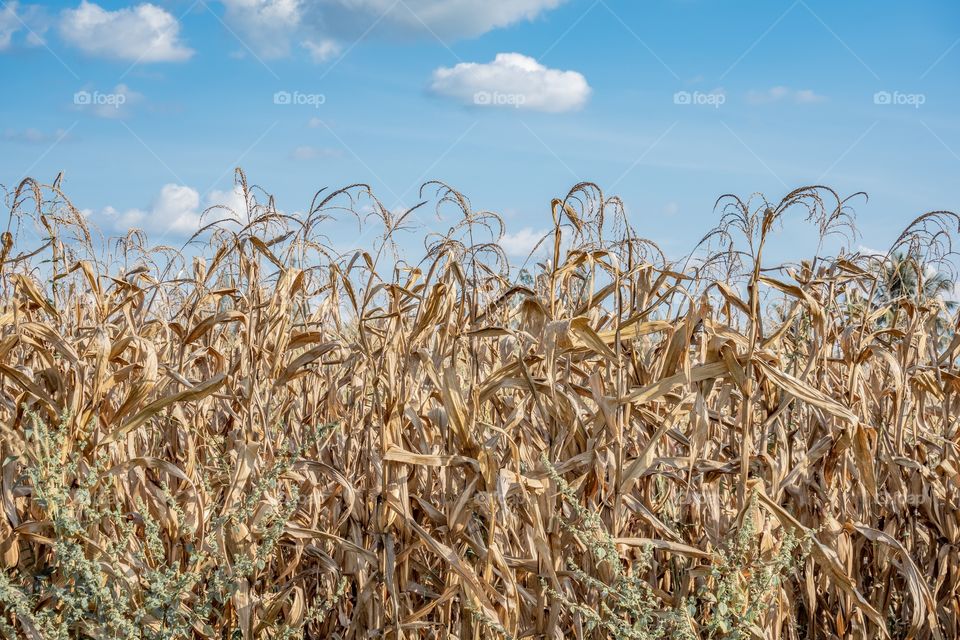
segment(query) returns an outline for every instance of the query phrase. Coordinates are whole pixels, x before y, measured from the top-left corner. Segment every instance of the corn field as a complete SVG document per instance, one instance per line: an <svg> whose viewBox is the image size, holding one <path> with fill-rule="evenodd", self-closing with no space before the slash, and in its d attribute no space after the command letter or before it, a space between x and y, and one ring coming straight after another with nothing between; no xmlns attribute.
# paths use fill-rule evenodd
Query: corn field
<svg viewBox="0 0 960 640"><path fill-rule="evenodd" d="M141 232L105 239L54 184L26 180L6 194L9 217L0 263L0 448L3 516L0 520L0 635L12 638L663 638L955 638L960 636L960 335L949 295L960 217L945 211L913 219L886 254L858 253L852 203L825 187L798 188L780 201L725 196L716 203L716 223L686 260L671 261L631 225L619 200L584 182L550 205L549 231L525 265L510 265L500 246L503 223L442 183L424 185L422 206L402 213L388 211L364 184L318 194L305 214L287 214L238 170L247 211L207 211L205 226L183 247L152 246ZM786 265L764 259L782 223L805 220L834 252ZM448 233L428 235L420 262L397 259L397 235L433 206L452 222ZM324 233L344 224L360 225L370 247L336 251Z"/></svg>

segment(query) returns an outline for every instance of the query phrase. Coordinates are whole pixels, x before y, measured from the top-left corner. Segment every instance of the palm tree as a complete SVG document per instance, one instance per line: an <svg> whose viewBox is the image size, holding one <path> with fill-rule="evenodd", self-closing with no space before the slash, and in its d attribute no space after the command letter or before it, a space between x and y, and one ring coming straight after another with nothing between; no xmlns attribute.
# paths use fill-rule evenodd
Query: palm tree
<svg viewBox="0 0 960 640"><path fill-rule="evenodd" d="M939 307L933 320L939 337L938 344L945 345L951 340L954 330L954 324L951 317L959 302L951 297L954 291L955 281L945 273L936 272L930 273L915 253L897 252L886 259L878 270L878 283L879 305L889 307L882 321L886 326L893 326L897 324L901 308L895 302L907 300L921 306L935 301Z"/></svg>
<svg viewBox="0 0 960 640"><path fill-rule="evenodd" d="M957 307L957 301L946 297L953 292L955 282L947 275L939 272L928 275L916 255L898 252L884 261L880 274L880 294L884 302L907 299L920 304L939 298L943 303L946 309L951 311Z"/></svg>

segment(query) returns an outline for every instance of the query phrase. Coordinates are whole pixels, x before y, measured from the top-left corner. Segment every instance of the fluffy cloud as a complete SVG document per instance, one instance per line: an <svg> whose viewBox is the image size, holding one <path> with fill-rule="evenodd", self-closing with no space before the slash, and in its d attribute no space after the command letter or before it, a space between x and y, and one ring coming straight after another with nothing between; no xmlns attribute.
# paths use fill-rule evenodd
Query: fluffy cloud
<svg viewBox="0 0 960 640"><path fill-rule="evenodd" d="M885 251L881 251L864 245L858 245L857 252L864 255L876 257L880 258L885 257L886 253Z"/></svg>
<svg viewBox="0 0 960 640"><path fill-rule="evenodd" d="M526 258L547 234L547 231L534 231L531 227L526 227L514 233L505 233L498 243L507 255L511 257L515 257ZM544 243L540 245L541 250L547 243Z"/></svg>
<svg viewBox="0 0 960 640"><path fill-rule="evenodd" d="M34 4L22 5L15 0L10 0L0 4L0 53L14 46L14 36L19 33L18 39L28 46L37 46L44 43L42 35L49 27L49 17L42 6Z"/></svg>
<svg viewBox="0 0 960 640"><path fill-rule="evenodd" d="M14 34L21 29L21 23L16 11L19 3L13 2L0 7L0 51L7 49L11 46Z"/></svg>
<svg viewBox="0 0 960 640"><path fill-rule="evenodd" d="M342 48L336 41L329 39L322 39L316 42L310 40L306 40L301 43L304 49L308 51L312 60L317 63L322 63L340 54Z"/></svg>
<svg viewBox="0 0 960 640"><path fill-rule="evenodd" d="M591 90L584 76L578 72L549 69L530 57L515 53L499 53L492 63L461 63L451 68L440 68L434 71L431 91L476 106L502 106L550 112L558 112L574 110L583 106L589 97Z"/></svg>
<svg viewBox="0 0 960 640"><path fill-rule="evenodd" d="M543 12L558 7L564 0L406 0L398 5L392 0L330 0L315 4L330 5L327 14L337 24L359 19L362 27L364 22L382 17L389 28L407 33L430 37L434 34L442 38L475 37L491 30L534 18Z"/></svg>
<svg viewBox="0 0 960 640"><path fill-rule="evenodd" d="M478 36L491 30L533 18L560 5L565 0L407 0L398 3L394 0L316 0L309 2L302 0L221 0L226 10L226 20L261 56L272 57L289 54L293 38L319 43L335 37L353 40L367 32L398 37L419 37L449 39Z"/></svg>
<svg viewBox="0 0 960 640"><path fill-rule="evenodd" d="M814 90L806 89L804 90L799 90L794 93L794 100L801 103L816 103L826 101L826 97L815 93Z"/></svg>
<svg viewBox="0 0 960 640"><path fill-rule="evenodd" d="M290 53L291 39L301 28L303 8L300 0L221 0L226 9L226 19L243 37L245 45L255 49L260 56L271 58L284 56Z"/></svg>
<svg viewBox="0 0 960 640"><path fill-rule="evenodd" d="M64 10L60 15L58 30L64 40L89 55L130 61L155 62L185 61L194 53L179 40L180 25L175 17L160 7L147 3L111 11L87 0L83 0L78 8Z"/></svg>
<svg viewBox="0 0 960 640"><path fill-rule="evenodd" d="M159 194L148 209L131 209L120 211L112 207L107 207L98 214L91 214L95 220L102 222L117 232L124 233L133 228L139 228L153 234L164 234L180 237L188 236L199 230L202 224L220 219L232 217L242 219L246 213L246 207L242 193L238 188L228 191L211 191L204 200L204 205L201 209L201 197L198 191L188 186L173 184L168 184L163 186ZM212 211L204 217L203 212L212 206L221 206L226 208Z"/></svg>
<svg viewBox="0 0 960 640"><path fill-rule="evenodd" d="M824 96L817 94L812 89L794 90L784 86L776 86L764 91L753 90L748 92L747 97L747 101L752 104L768 104L787 101L803 104L810 104L822 102L826 100Z"/></svg>

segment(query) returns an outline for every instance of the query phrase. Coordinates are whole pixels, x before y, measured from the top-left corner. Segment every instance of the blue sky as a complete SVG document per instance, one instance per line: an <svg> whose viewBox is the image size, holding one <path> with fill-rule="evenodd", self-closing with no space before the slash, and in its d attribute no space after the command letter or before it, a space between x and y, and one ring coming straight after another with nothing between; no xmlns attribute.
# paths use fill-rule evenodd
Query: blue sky
<svg viewBox="0 0 960 640"><path fill-rule="evenodd" d="M16 3L0 0L0 62L6 99L0 105L0 183L11 187L27 174L47 182L63 170L65 191L111 234L136 223L171 242L188 231L206 204L231 201L232 167L240 165L288 211L304 210L316 189L366 181L390 208L413 205L420 182L439 178L466 193L475 207L501 212L511 233L504 246L517 253L550 224L549 201L586 179L623 198L634 227L675 256L684 255L716 220L713 203L720 194L761 192L776 200L795 186L823 182L845 195L866 190L871 200L855 202L863 245L884 249L913 216L932 209L960 210L954 179L960 171L960 4L949 2L770 0L759 2L567 0L185 0ZM812 238L791 227L781 235L786 253ZM444 227L425 211L417 222ZM356 240L356 228L330 234Z"/></svg>

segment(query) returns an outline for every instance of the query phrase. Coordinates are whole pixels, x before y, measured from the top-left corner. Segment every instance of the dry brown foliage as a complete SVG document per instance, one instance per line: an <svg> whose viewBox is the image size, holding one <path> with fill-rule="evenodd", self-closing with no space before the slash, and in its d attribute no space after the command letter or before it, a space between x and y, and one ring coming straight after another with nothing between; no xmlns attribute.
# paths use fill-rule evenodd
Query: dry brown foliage
<svg viewBox="0 0 960 640"><path fill-rule="evenodd" d="M614 540L627 572L645 548L651 553L641 576L664 611L686 611L691 637L723 637L701 595L713 589L718 553L737 531L748 532L760 562L776 553L788 534L804 540L750 633L766 638L956 638L960 632L960 511L958 505L958 321L939 298L889 287L882 258L849 253L790 265L765 265L762 251L782 216L805 216L824 238L853 230L847 203L822 186L799 189L777 203L720 199L721 222L686 263L673 264L631 230L619 202L586 183L551 205L555 229L544 241L549 258L512 278L498 244L500 222L442 184L426 185L427 199L460 215L449 234L429 239L424 262L409 266L389 259L392 236L415 216L390 214L362 184L318 196L306 217L282 214L238 173L249 211L208 215L211 223L185 251L148 249L142 233L105 243L54 185L25 181L9 197L12 214L2 245L0 329L2 508L0 546L7 588L2 614L8 629L34 639L43 635L32 614L62 615L71 598L99 588L132 611L146 637L178 637L165 629L168 614L182 616L196 637L458 637L600 637L555 593L598 610L602 593L573 569L605 582L612 572L566 523L579 520L543 461L547 460ZM946 268L958 218L939 211L912 222L893 250ZM373 221L385 229L372 250L338 255L322 241L323 226L342 222L361 200L372 203ZM82 618L60 616L71 637L111 637L110 616L91 599ZM157 571L166 568L189 581L157 598ZM100 586L83 585L82 562L101 570ZM13 587L28 595L28 604L11 605Z"/></svg>

